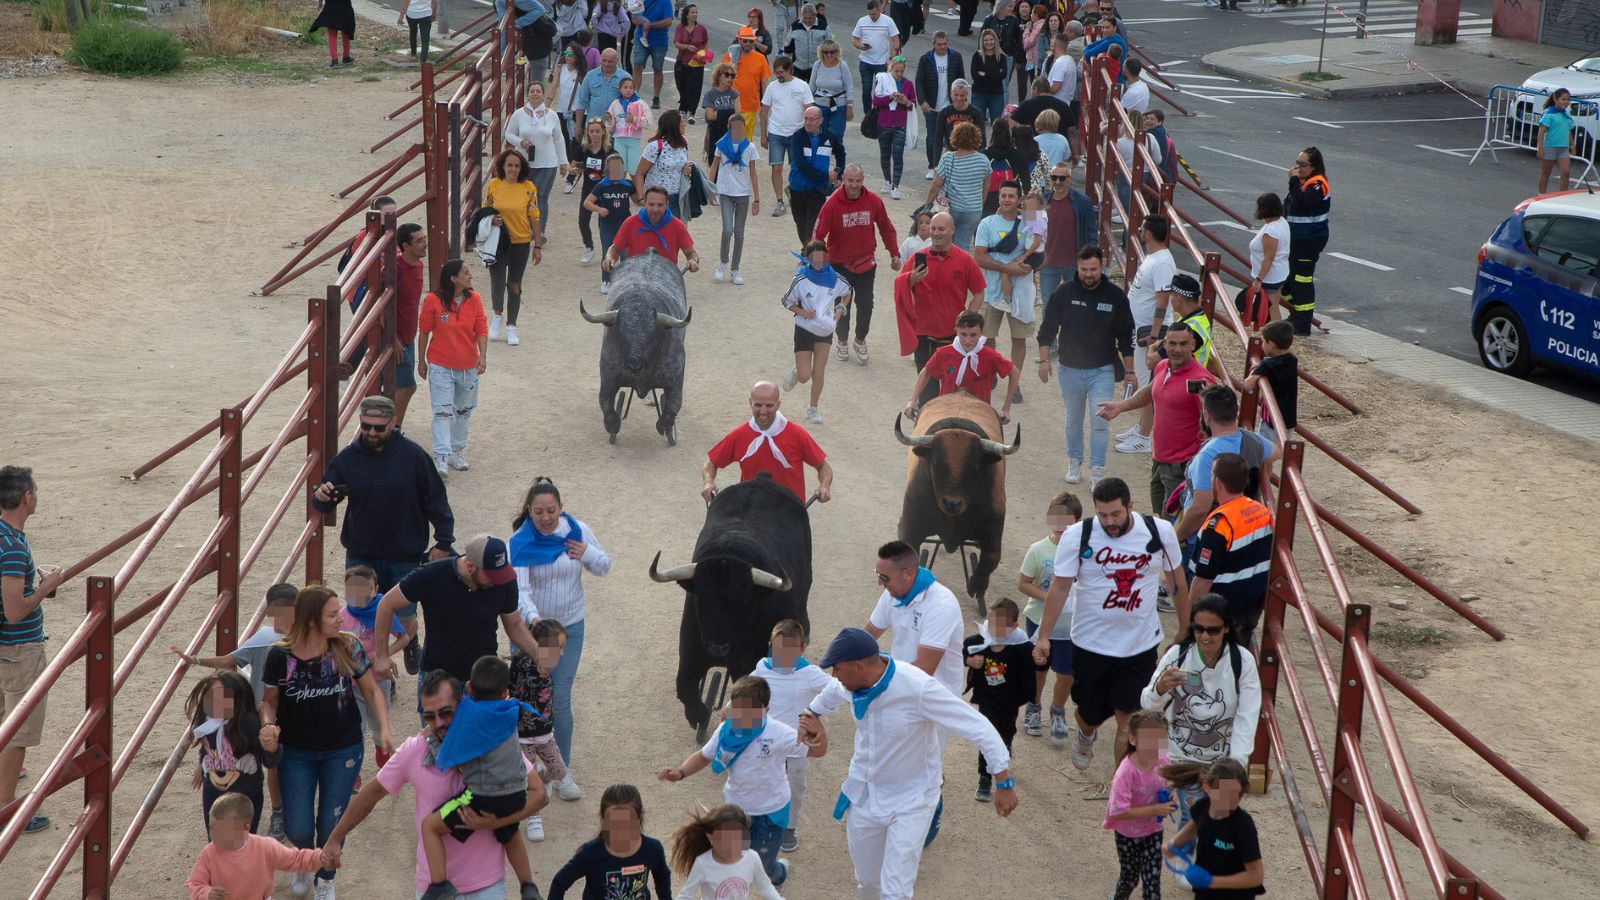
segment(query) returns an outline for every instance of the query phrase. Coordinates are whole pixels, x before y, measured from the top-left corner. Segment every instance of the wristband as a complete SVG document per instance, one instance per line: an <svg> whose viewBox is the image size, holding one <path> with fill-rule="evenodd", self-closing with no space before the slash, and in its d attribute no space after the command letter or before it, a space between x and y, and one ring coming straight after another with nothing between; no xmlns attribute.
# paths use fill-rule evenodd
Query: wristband
<svg viewBox="0 0 1600 900"><path fill-rule="evenodd" d="M1000 790L1010 790L1014 789L1014 778L1007 778L1006 780L994 782L993 787Z"/></svg>

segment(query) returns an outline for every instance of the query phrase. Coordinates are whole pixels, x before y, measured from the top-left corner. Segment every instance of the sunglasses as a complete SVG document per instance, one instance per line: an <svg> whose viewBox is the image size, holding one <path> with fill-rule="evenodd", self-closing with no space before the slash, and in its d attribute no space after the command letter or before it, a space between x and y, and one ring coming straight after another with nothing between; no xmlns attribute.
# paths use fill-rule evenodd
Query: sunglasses
<svg viewBox="0 0 1600 900"><path fill-rule="evenodd" d="M391 422L374 423L370 423L363 421L359 423L359 430L363 432L369 431L376 432L381 432L387 430L390 426Z"/></svg>
<svg viewBox="0 0 1600 900"><path fill-rule="evenodd" d="M1070 176L1056 176L1052 175L1049 179L1053 182L1065 182L1070 180Z"/></svg>
<svg viewBox="0 0 1600 900"><path fill-rule="evenodd" d="M891 63L899 63L903 64L908 62L907 58L902 56L896 56L891 59Z"/></svg>
<svg viewBox="0 0 1600 900"><path fill-rule="evenodd" d="M1209 636L1222 635L1228 628L1222 625L1214 626L1201 626L1196 624L1191 626L1191 630L1197 634Z"/></svg>

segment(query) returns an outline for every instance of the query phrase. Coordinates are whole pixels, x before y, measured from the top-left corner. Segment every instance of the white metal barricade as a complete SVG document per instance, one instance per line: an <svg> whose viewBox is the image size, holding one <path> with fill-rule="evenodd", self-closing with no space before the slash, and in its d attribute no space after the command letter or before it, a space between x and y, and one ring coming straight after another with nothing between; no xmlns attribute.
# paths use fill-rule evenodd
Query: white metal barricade
<svg viewBox="0 0 1600 900"><path fill-rule="evenodd" d="M1488 94L1483 140L1469 161L1471 166L1486 149L1498 163L1497 149L1536 150L1539 124L1547 97L1547 93L1506 85L1495 85ZM1594 172L1595 149L1600 146L1600 102L1573 99L1568 111L1574 120L1577 140L1572 160L1583 167L1575 182L1586 183Z"/></svg>

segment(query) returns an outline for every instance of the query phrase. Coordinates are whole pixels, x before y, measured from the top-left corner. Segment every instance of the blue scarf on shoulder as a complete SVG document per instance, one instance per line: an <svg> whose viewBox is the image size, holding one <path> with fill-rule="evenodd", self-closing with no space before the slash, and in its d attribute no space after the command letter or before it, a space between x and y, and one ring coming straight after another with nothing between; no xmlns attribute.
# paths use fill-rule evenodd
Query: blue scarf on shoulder
<svg viewBox="0 0 1600 900"><path fill-rule="evenodd" d="M663 233L664 229L674 221L674 217L669 206L663 213L663 217L659 225L652 225L648 217L647 211L642 209L636 214L643 232L654 234L660 242L665 253L670 251L670 246Z"/></svg>
<svg viewBox="0 0 1600 900"><path fill-rule="evenodd" d="M935 583L935 577L929 569L919 566L917 574L911 587L904 596L891 595L894 599L897 608L906 606L916 597L924 592Z"/></svg>
<svg viewBox="0 0 1600 900"><path fill-rule="evenodd" d="M832 289L839 279L836 270L829 264L825 264L820 270L813 267L807 257L791 250L792 255L800 261L794 276L795 280L804 279L825 289Z"/></svg>
<svg viewBox="0 0 1600 900"><path fill-rule="evenodd" d="M860 720L864 718L872 702L885 691L891 682L895 673L895 660L886 654L880 654L886 661L886 668L884 673L877 683L866 689L851 691L852 705L852 711L856 720Z"/></svg>
<svg viewBox="0 0 1600 900"><path fill-rule="evenodd" d="M721 152L728 164L741 169L748 167L743 158L751 144L747 137L736 148L732 143L729 135L725 133L714 146Z"/></svg>
<svg viewBox="0 0 1600 900"><path fill-rule="evenodd" d="M467 694L462 697L445 737L435 757L434 767L441 771L454 768L485 755L506 741L516 737L520 712L526 711L544 719L533 707L522 701L511 699L479 701Z"/></svg>
<svg viewBox="0 0 1600 900"><path fill-rule="evenodd" d="M790 671L797 672L814 664L802 656L797 658ZM773 658L769 656L763 660L767 666L775 671L781 671L775 664Z"/></svg>
<svg viewBox="0 0 1600 900"><path fill-rule="evenodd" d="M355 620L370 630L375 630L376 613L384 595L380 594L364 606L356 606L347 599L345 608ZM391 620L391 634L400 634L405 632L404 627L397 616Z"/></svg>
<svg viewBox="0 0 1600 900"><path fill-rule="evenodd" d="M531 518L526 519L511 537L508 546L509 560L512 566L537 566L556 562L566 551L566 542L570 540L582 540L581 524L569 514L562 512L561 517L568 525L570 530L566 536L542 533L535 527Z"/></svg>
<svg viewBox="0 0 1600 900"><path fill-rule="evenodd" d="M756 726L748 729L734 727L730 720L724 720L718 729L715 748L710 767L714 774L720 774L730 768L742 754L762 733L766 726L766 718L759 720Z"/></svg>

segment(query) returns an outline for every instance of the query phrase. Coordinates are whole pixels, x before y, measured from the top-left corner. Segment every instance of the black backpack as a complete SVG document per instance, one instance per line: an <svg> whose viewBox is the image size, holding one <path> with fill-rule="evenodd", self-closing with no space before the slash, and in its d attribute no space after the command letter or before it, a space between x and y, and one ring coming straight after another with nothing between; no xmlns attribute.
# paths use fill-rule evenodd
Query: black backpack
<svg viewBox="0 0 1600 900"><path fill-rule="evenodd" d="M1150 538L1146 546L1146 552L1153 554L1164 553L1164 548L1156 524L1155 517L1150 515L1141 515L1150 534ZM1095 519L1091 517L1084 520L1080 540L1079 555L1080 559L1091 559L1090 540L1092 529Z"/></svg>

